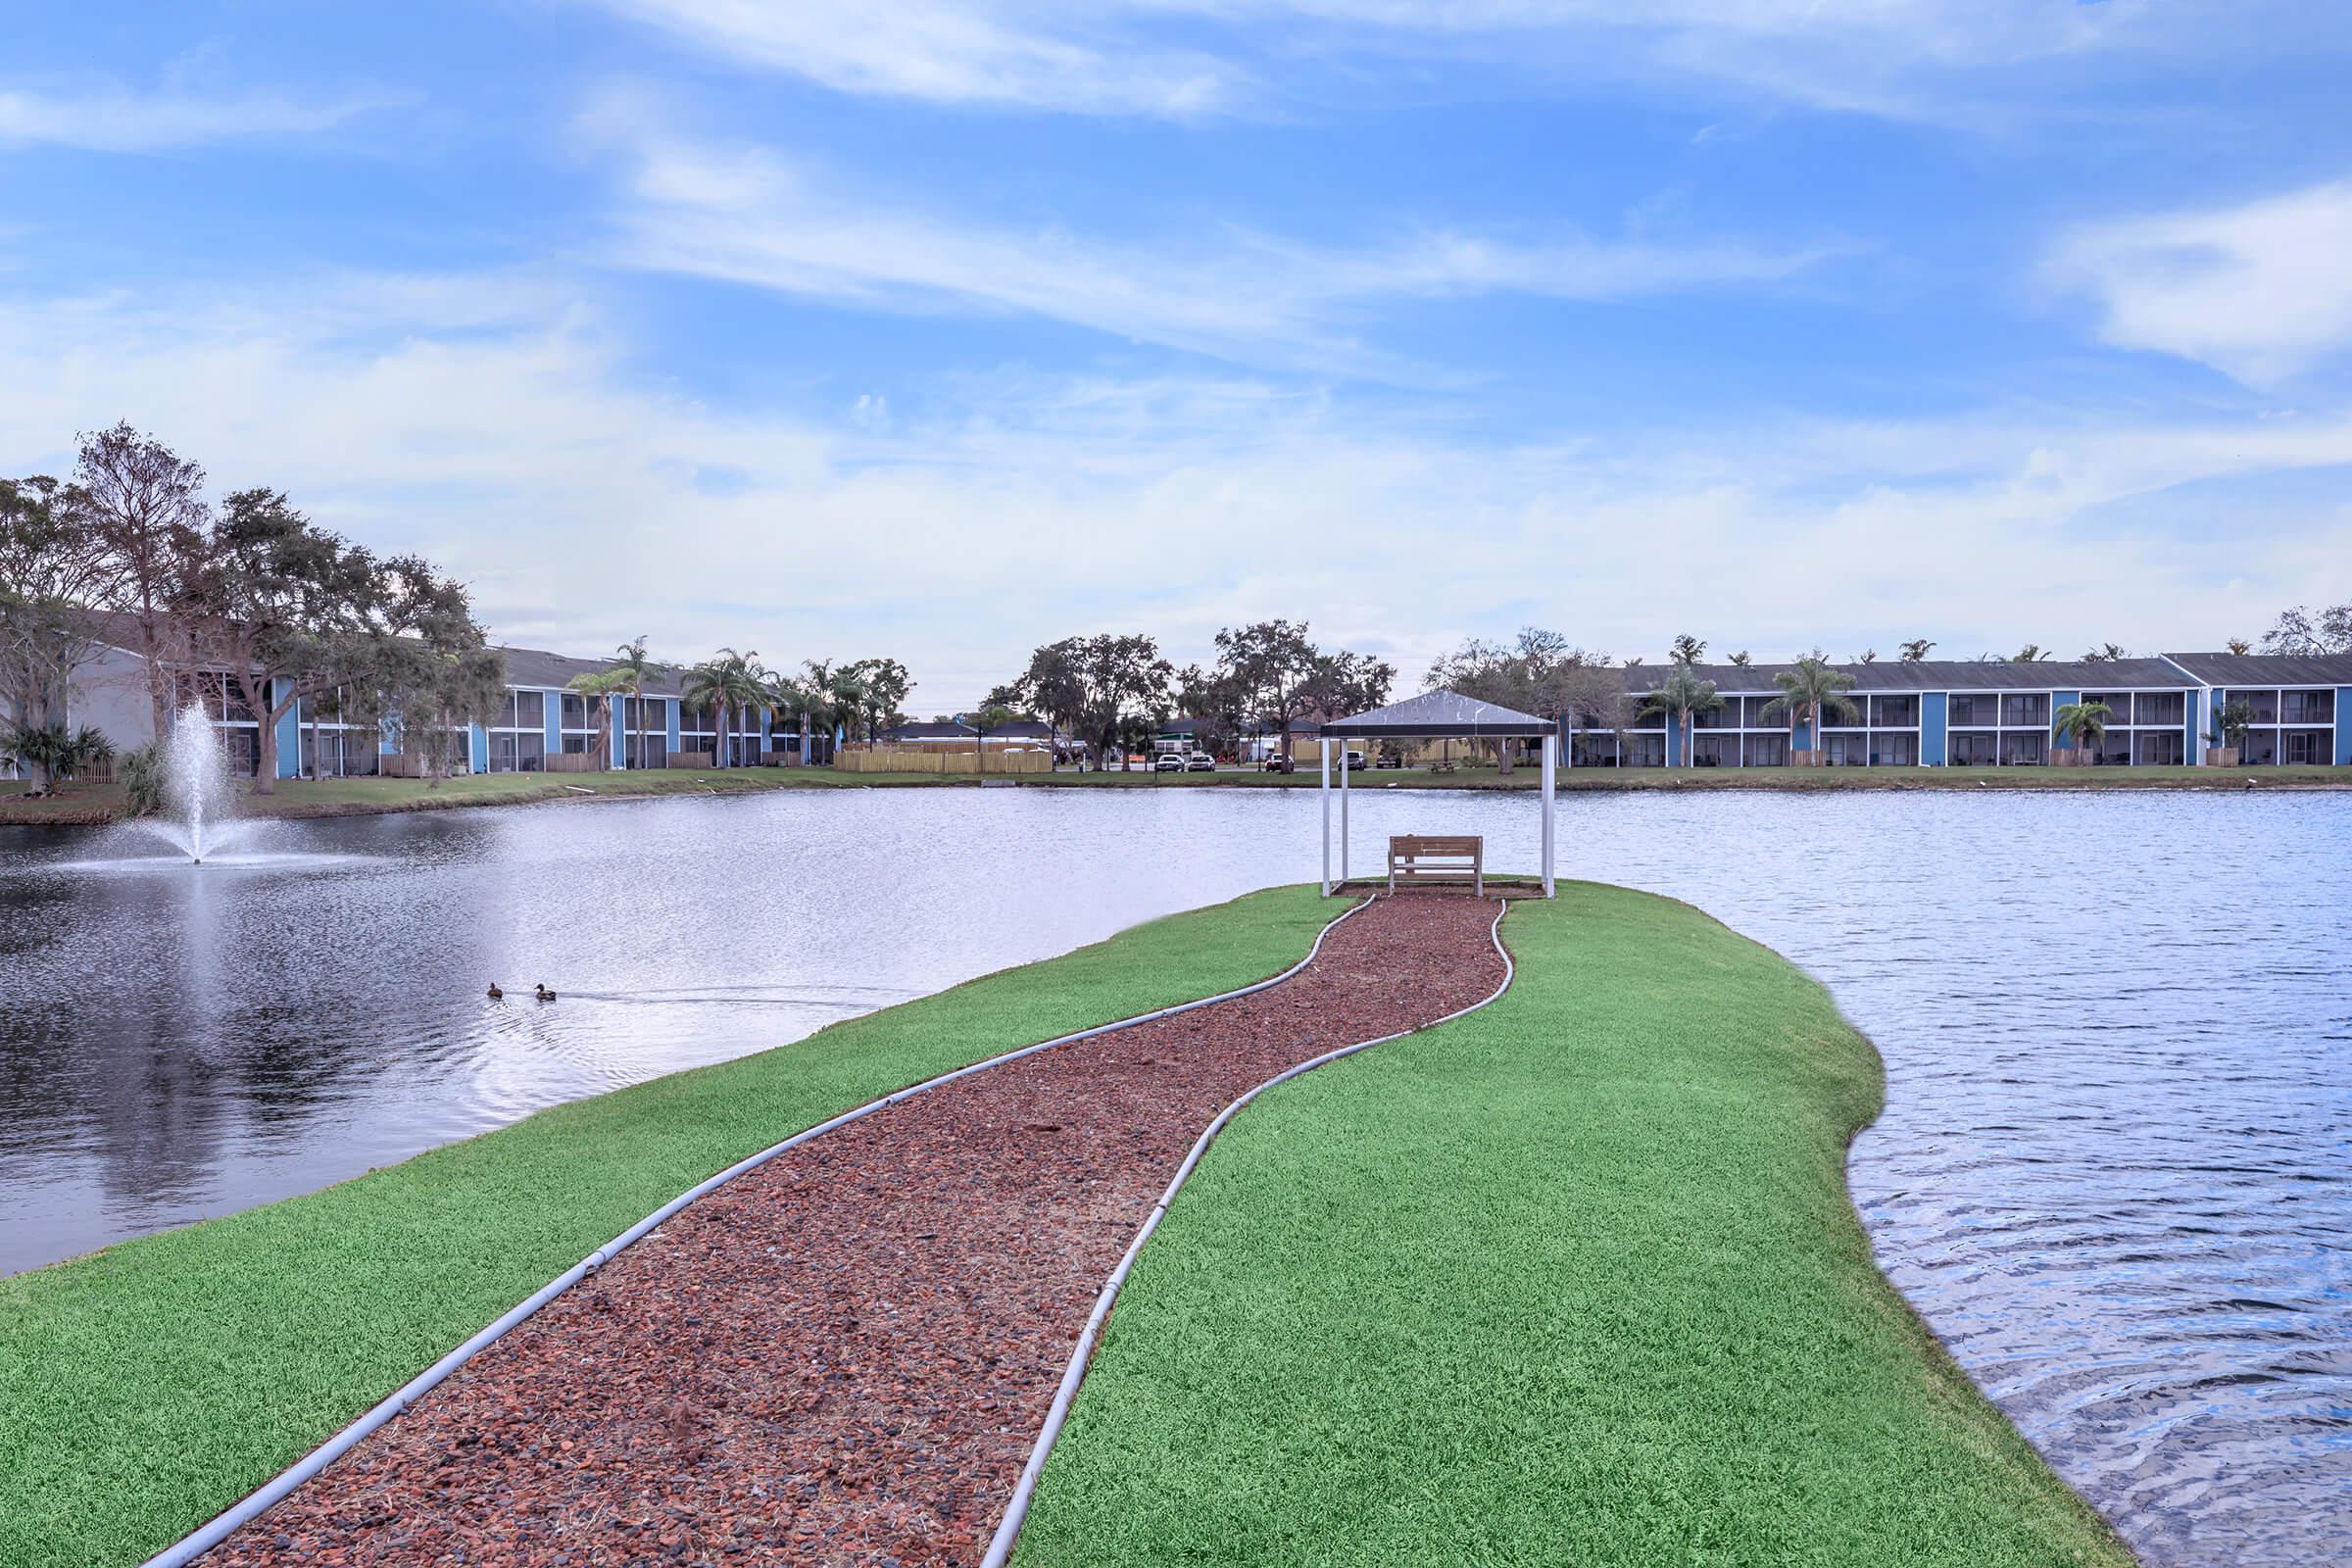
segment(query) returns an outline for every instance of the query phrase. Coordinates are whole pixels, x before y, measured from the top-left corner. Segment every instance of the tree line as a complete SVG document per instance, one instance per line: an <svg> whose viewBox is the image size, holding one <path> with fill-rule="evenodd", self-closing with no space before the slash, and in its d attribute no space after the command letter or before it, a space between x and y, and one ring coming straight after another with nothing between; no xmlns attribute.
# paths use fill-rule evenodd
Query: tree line
<svg viewBox="0 0 2352 1568"><path fill-rule="evenodd" d="M257 791L272 793L278 773L279 722L300 704L312 725L338 721L391 736L431 774L451 770L467 752L471 725L489 723L506 699L506 662L475 616L466 587L417 555L380 555L313 520L280 489L251 486L210 503L204 467L126 423L80 436L74 472L0 480L0 755L22 761L35 790L113 750L95 728L71 732L53 708L75 674L115 645L137 655L157 737L167 732L172 710L198 701L219 716L249 713L257 723ZM811 661L790 675L767 670L754 655L728 650L680 670L686 704L712 711L723 737L732 719L762 712L798 729L805 756L814 736L872 736L898 722L914 682L899 660ZM607 668L575 677L567 687L583 697L600 757L611 765L611 704L671 673L641 638L620 646ZM647 707L639 701L637 738L646 745ZM723 742L713 762L731 761Z"/></svg>
<svg viewBox="0 0 2352 1568"><path fill-rule="evenodd" d="M259 790L273 788L278 722L301 700L352 721L403 730L432 753L446 753L453 726L481 718L503 694L503 659L489 645L464 586L416 555L376 555L312 520L280 490L265 486L232 491L217 508L205 499L206 470L163 442L122 424L80 437L74 474L0 480L0 711L15 710L0 738L41 787L63 760L95 749L85 736L67 736L51 706L75 672L119 641L138 655L157 736L166 733L172 710L193 701L250 711L258 722Z"/></svg>
<svg viewBox="0 0 2352 1568"><path fill-rule="evenodd" d="M1195 746L1215 755L1232 752L1246 735L1275 736L1290 753L1290 727L1297 720L1333 718L1385 704L1395 678L1395 666L1370 655L1316 645L1307 623L1276 618L1218 631L1213 662L1174 666L1149 634L1102 634L1069 637L1036 648L1021 674L991 691L983 701L982 728L1023 714L1044 719L1100 755L1139 753L1174 717L1194 719Z"/></svg>

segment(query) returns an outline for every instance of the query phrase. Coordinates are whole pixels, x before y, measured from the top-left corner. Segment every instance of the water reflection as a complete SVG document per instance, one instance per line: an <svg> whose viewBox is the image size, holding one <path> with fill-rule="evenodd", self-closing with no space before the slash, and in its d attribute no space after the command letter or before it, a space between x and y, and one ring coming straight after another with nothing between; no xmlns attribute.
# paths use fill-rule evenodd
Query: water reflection
<svg viewBox="0 0 2352 1568"><path fill-rule="evenodd" d="M1850 1179L1884 1265L1992 1396L2154 1563L2327 1561L2352 1533L2351 977L2341 956L2352 897L2352 797L1911 795L1818 798L1712 794L1569 798L1561 807L1567 870L1685 897L1822 975L1889 1059L1889 1110L1853 1152ZM101 834L0 834L0 1266L21 1268L137 1232L316 1187L559 1101L797 1038L830 1020L1086 942L1143 918L1314 874L1315 802L1304 792L991 790L691 800L280 825L240 845L235 866L92 868L138 848ZM1491 863L1533 863L1535 802L1371 790L1351 813L1366 864L1386 832L1457 826L1489 835Z"/></svg>

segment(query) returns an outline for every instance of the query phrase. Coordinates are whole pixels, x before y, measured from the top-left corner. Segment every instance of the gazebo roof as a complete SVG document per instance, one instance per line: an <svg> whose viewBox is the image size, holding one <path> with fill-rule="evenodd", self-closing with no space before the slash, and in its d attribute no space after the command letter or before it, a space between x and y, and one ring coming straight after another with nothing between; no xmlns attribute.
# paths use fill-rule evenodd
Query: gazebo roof
<svg viewBox="0 0 2352 1568"><path fill-rule="evenodd" d="M1475 699L1451 690L1436 690L1366 712L1321 724L1320 735L1341 738L1497 736L1543 736L1556 731L1553 721Z"/></svg>

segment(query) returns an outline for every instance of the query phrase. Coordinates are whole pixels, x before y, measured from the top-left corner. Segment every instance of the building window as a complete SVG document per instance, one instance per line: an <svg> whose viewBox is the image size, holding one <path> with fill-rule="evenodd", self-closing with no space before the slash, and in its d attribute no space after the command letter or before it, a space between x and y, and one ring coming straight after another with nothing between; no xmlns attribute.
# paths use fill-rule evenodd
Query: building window
<svg viewBox="0 0 2352 1568"><path fill-rule="evenodd" d="M2036 730L2023 733L2009 732L2001 736L2001 760L2004 765L2032 765L2041 763L2044 760L2045 736Z"/></svg>
<svg viewBox="0 0 2352 1568"><path fill-rule="evenodd" d="M1789 760L1789 737L1785 734L1753 734L1743 737L1743 766L1787 766Z"/></svg>
<svg viewBox="0 0 2352 1568"><path fill-rule="evenodd" d="M2139 734L2136 738L2136 761L2142 765L2182 765L2185 761L2185 744L2183 734L2178 731L2165 730Z"/></svg>
<svg viewBox="0 0 2352 1568"><path fill-rule="evenodd" d="M538 691L522 691L517 693L518 709L518 727L545 732L545 693Z"/></svg>
<svg viewBox="0 0 2352 1568"><path fill-rule="evenodd" d="M2045 727L2050 721L2048 696L2039 694L2012 694L2001 698L1999 724L2004 727Z"/></svg>
<svg viewBox="0 0 2352 1568"><path fill-rule="evenodd" d="M1992 765L1998 760L1997 737L1990 732L1972 731L1968 732L1953 732L1949 737L1949 759L1952 765Z"/></svg>
<svg viewBox="0 0 2352 1568"><path fill-rule="evenodd" d="M1618 737L1612 732L1578 732L1571 738L1570 766L1614 766L1618 760Z"/></svg>
<svg viewBox="0 0 2352 1568"><path fill-rule="evenodd" d="M2292 724L2322 725L2333 723L2333 690L2313 690L2287 691L2282 694L2281 722Z"/></svg>
<svg viewBox="0 0 2352 1568"><path fill-rule="evenodd" d="M1740 766L1740 739L1737 735L1717 734L1699 734L1692 737L1692 762L1694 766L1703 767Z"/></svg>
<svg viewBox="0 0 2352 1568"><path fill-rule="evenodd" d="M2131 722L2143 726L2152 725L2182 726L2186 718L2185 693L2139 693L2134 699L2135 716Z"/></svg>
<svg viewBox="0 0 2352 1568"><path fill-rule="evenodd" d="M1636 734L1624 736L1622 751L1622 765L1632 767L1663 767L1665 763L1665 736L1661 733Z"/></svg>
<svg viewBox="0 0 2352 1568"><path fill-rule="evenodd" d="M1918 699L1913 695L1873 697L1869 699L1870 723L1875 727L1910 728L1919 724Z"/></svg>
<svg viewBox="0 0 2352 1568"><path fill-rule="evenodd" d="M2232 691L2227 693L2230 701L2244 700L2251 710L2251 722L2259 724L2276 724L2278 720L2279 693L2274 690L2254 691Z"/></svg>
<svg viewBox="0 0 2352 1568"><path fill-rule="evenodd" d="M2291 765L2311 765L2330 762L2332 734L2324 730L2290 730L2282 733L2280 740L2284 761Z"/></svg>
<svg viewBox="0 0 2352 1568"><path fill-rule="evenodd" d="M2085 705L2104 705L2109 710L2107 721L2112 726L2122 727L2132 725L2132 698L2129 692L2084 692L2080 700Z"/></svg>
<svg viewBox="0 0 2352 1568"><path fill-rule="evenodd" d="M1916 766L1918 738L1908 733L1872 735L1870 760L1873 765L1891 766Z"/></svg>
<svg viewBox="0 0 2352 1568"><path fill-rule="evenodd" d="M1755 729L1789 728L1788 720L1785 712L1775 711L1767 712L1778 699L1766 697L1749 697L1741 699L1744 727Z"/></svg>
<svg viewBox="0 0 2352 1568"><path fill-rule="evenodd" d="M1997 711L1996 699L1986 695L1967 695L1955 694L1949 698L1948 721L1953 726L1990 726L1996 721Z"/></svg>
<svg viewBox="0 0 2352 1568"><path fill-rule="evenodd" d="M1867 737L1857 734L1834 733L1824 736L1824 764L1832 766L1863 766L1868 759Z"/></svg>

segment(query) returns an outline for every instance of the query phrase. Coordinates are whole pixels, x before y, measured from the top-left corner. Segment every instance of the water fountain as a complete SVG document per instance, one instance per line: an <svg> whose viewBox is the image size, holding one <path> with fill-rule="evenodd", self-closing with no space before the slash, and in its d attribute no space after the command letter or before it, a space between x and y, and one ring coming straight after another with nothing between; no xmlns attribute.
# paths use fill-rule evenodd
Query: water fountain
<svg viewBox="0 0 2352 1568"><path fill-rule="evenodd" d="M217 843L228 821L234 796L228 758L211 718L201 706L193 703L174 715L171 729L162 742L167 816L147 823L185 851L193 864L203 864L209 836Z"/></svg>

